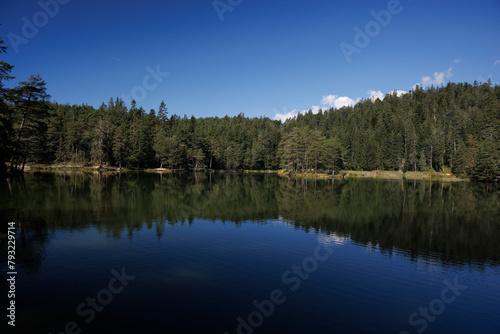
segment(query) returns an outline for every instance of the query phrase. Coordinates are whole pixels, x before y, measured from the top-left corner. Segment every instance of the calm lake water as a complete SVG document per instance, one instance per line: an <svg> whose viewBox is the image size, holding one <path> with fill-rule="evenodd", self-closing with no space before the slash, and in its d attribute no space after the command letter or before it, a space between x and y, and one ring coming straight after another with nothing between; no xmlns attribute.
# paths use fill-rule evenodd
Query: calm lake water
<svg viewBox="0 0 500 334"><path fill-rule="evenodd" d="M0 216L3 234L9 221L16 222L16 328L7 327L7 243L4 235L1 240L2 327L18 333L378 333L500 333L500 190L498 185L394 180L309 180L281 178L275 175L178 174L174 175L127 174L115 175L71 173L51 174L27 174L23 181L0 181Z"/></svg>

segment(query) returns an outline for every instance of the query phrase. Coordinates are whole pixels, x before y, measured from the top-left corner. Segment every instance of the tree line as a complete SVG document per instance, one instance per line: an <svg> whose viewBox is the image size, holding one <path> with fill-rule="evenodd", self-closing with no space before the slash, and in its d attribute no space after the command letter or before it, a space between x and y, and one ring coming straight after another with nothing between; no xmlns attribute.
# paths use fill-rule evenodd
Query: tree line
<svg viewBox="0 0 500 334"><path fill-rule="evenodd" d="M321 171L333 174L339 170L453 171L457 175L481 179L497 179L500 174L500 86L488 83L449 83L445 86L424 89L420 87L400 96L389 94L381 100L363 100L351 107L323 110L315 114L310 110L284 122L273 120L266 117L249 118L241 114L234 116L198 118L168 114L168 108L163 101L157 109L147 112L133 100L129 108L120 98L111 99L96 109L92 106L61 104L49 100L45 81L38 75L33 75L13 89L4 88L4 82L14 78L9 74L13 66L0 61L0 174L22 170L24 163L93 165L135 168L202 169L257 170ZM0 55L7 50L0 38Z"/></svg>

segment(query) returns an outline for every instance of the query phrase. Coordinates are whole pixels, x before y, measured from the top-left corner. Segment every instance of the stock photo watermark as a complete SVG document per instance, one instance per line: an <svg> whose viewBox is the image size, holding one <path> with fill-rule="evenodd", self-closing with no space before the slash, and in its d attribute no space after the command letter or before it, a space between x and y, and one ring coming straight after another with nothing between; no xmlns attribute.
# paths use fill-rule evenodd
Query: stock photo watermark
<svg viewBox="0 0 500 334"><path fill-rule="evenodd" d="M217 0L213 1L213 6L216 12L219 17L220 21L224 21L224 14L229 11L229 12L233 12L235 8L236 7L240 5L243 1L244 0Z"/></svg>
<svg viewBox="0 0 500 334"><path fill-rule="evenodd" d="M16 277L17 273L16 266L16 222L8 222L8 232L6 236L8 253L7 260L7 266L8 270L7 275L7 283L8 287L7 296L9 301L8 304L7 313L8 325L15 327L16 315ZM1 236L2 238L6 235L2 234Z"/></svg>
<svg viewBox="0 0 500 334"><path fill-rule="evenodd" d="M164 78L169 76L169 72L162 72L160 69L160 64L157 64L155 70L148 65L145 69L148 74L144 76L142 81L142 85L138 85L132 88L130 94L122 94L122 98L126 103L130 104L133 99L137 102L140 102L145 100L148 94L148 91L152 91L158 87L164 80Z"/></svg>
<svg viewBox="0 0 500 334"><path fill-rule="evenodd" d="M71 0L47 0L49 1L40 0L36 3L42 9L34 13L30 20L25 15L21 19L23 25L21 29L21 35L12 32L8 32L7 36L16 54L20 52L19 46L22 44L26 44L38 34L39 30L47 25L51 18L54 18L59 12L60 6L68 4Z"/></svg>
<svg viewBox="0 0 500 334"><path fill-rule="evenodd" d="M77 305L75 312L79 317L83 318L84 323L88 325L96 318L96 313L102 312L106 306L110 304L113 301L114 295L121 293L130 281L134 280L136 276L127 275L124 268L122 268L120 273L114 269L110 272L113 276L108 282L107 287L98 291L94 297L87 297L85 301ZM77 321L69 320L64 326L64 330L54 334L72 334L81 333L81 328ZM51 331L49 334L53 334Z"/></svg>
<svg viewBox="0 0 500 334"><path fill-rule="evenodd" d="M387 9L383 9L377 12L373 10L370 11L370 15L374 18L374 20L367 22L363 29L357 26L353 27L355 34L353 40L353 45L342 41L339 46L348 64L352 62L351 56L354 54L360 54L362 49L366 48L371 43L372 39L376 37L381 33L382 29L387 27L391 22L393 15L397 15L403 11L403 7L399 0L390 0L387 4Z"/></svg>
<svg viewBox="0 0 500 334"><path fill-rule="evenodd" d="M329 259L333 252L333 248L324 244L316 246L312 255L303 259L300 265L295 264L289 269L283 272L280 279L286 288L277 288L271 291L268 298L261 301L255 300L252 303L254 310L249 313L246 317L238 316L236 319L237 324L236 331L237 334L251 334L258 328L264 324L265 320L273 314L277 306L284 304L287 300L286 291L293 292L299 289L303 281L307 280L318 268L319 264ZM229 334L228 331L223 334Z"/></svg>
<svg viewBox="0 0 500 334"><path fill-rule="evenodd" d="M430 322L434 322L437 318L440 315L445 311L446 305L455 302L458 296L460 296L462 291L466 290L468 286L458 284L458 277L455 278L453 283L446 279L443 282L445 286L440 293L440 297L432 300L427 307L420 306L417 312L412 313L409 317L408 322L411 327L419 327L416 330L417 333L423 333L428 327ZM401 331L400 334L411 334L407 331Z"/></svg>

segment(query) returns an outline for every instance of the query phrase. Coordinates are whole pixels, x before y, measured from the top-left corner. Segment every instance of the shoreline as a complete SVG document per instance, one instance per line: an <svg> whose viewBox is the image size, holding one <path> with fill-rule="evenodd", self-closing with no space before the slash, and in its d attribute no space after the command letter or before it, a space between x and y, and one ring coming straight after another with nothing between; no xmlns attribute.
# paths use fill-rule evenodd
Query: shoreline
<svg viewBox="0 0 500 334"><path fill-rule="evenodd" d="M124 168L100 166L60 165L25 165L25 172L43 172L62 171L73 172L96 173L125 173L136 172L157 173L162 174L180 172L201 172L224 173L261 174L276 174L282 177L314 179L342 179L355 178L388 179L427 180L438 181L461 182L470 182L469 178L461 178L451 173L443 172L409 172L387 171L359 171L343 170L333 175L325 173L303 172L286 172L282 170L225 170L203 169L193 170L158 168Z"/></svg>
<svg viewBox="0 0 500 334"><path fill-rule="evenodd" d="M285 176L301 178L324 179L337 179L360 178L391 180L422 180L437 181L460 182L470 182L471 180L467 178L460 178L453 174L444 172L409 172L387 171L341 171L334 175L322 173L301 172L283 173L279 173L280 176Z"/></svg>

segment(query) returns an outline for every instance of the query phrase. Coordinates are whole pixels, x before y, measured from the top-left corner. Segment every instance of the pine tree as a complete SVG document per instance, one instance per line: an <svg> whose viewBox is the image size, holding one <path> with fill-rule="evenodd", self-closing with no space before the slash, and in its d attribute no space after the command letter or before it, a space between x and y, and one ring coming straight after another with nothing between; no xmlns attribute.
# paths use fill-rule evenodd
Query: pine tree
<svg viewBox="0 0 500 334"><path fill-rule="evenodd" d="M428 166L427 161L427 159L424 150L422 150L420 156L419 160L418 161L418 169L421 171L426 171Z"/></svg>
<svg viewBox="0 0 500 334"><path fill-rule="evenodd" d="M163 168L163 164L167 162L168 153L168 142L166 133L165 129L161 126L158 126L158 128L155 134L154 141L154 145L153 147L155 152L155 156L160 162L160 168Z"/></svg>
<svg viewBox="0 0 500 334"><path fill-rule="evenodd" d="M98 164L98 166L102 166L105 155L105 137L106 133L105 129L104 120L100 119L98 123L93 132L93 138L91 152L91 157L94 162Z"/></svg>
<svg viewBox="0 0 500 334"><path fill-rule="evenodd" d="M337 138L330 138L323 141L322 146L323 146L322 155L322 161L328 170L333 175L335 175L336 166L340 159L340 149Z"/></svg>
<svg viewBox="0 0 500 334"><path fill-rule="evenodd" d="M479 147L475 160L475 164L472 171L472 176L477 179L482 179L493 180L500 177L500 146L498 142L490 138L486 138Z"/></svg>
<svg viewBox="0 0 500 334"><path fill-rule="evenodd" d="M116 128L113 138L113 155L120 169L121 169L123 163L127 162L128 155L128 151L127 149L128 145L126 135L125 123Z"/></svg>
<svg viewBox="0 0 500 334"><path fill-rule="evenodd" d="M13 147L12 139L13 135L13 120L12 122L13 115L12 110L5 100L8 90L4 89L4 81L15 78L9 75L13 67L14 66L0 60L0 176L6 173L5 163L8 158L12 155ZM7 52L7 47L3 45L4 41L0 38L0 55Z"/></svg>
<svg viewBox="0 0 500 334"><path fill-rule="evenodd" d="M168 110L164 101L162 101L159 107L158 111L157 116L160 122L164 122L167 120Z"/></svg>
<svg viewBox="0 0 500 334"><path fill-rule="evenodd" d="M44 136L46 132L46 122L49 116L50 107L47 100L51 97L46 93L46 83L38 74L29 76L28 81L19 82L20 86L16 87L12 92L12 99L14 103L14 109L20 121L15 140L13 153L10 160L10 170L12 171L17 168L20 163L24 163L29 153L33 154L35 159L41 159L41 155L44 151L44 144L46 144Z"/></svg>

